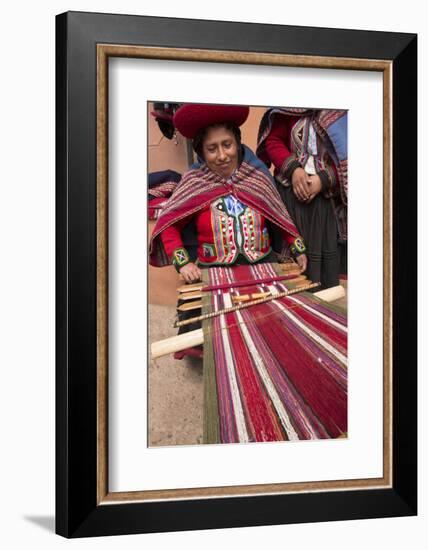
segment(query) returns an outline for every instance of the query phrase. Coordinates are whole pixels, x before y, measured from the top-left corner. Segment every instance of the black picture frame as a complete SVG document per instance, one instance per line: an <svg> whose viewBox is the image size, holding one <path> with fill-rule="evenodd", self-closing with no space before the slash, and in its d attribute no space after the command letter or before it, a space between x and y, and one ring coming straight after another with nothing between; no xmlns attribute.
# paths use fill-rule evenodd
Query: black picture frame
<svg viewBox="0 0 428 550"><path fill-rule="evenodd" d="M133 16L69 12L56 17L56 301L56 533L66 537L77 537L295 523L415 515L417 511L417 296L416 292L417 264L417 146L417 35L410 34ZM99 502L98 420L97 331L97 145L97 48L98 44L171 48L194 50L275 54L313 58L312 66L318 66L319 60L330 57L359 60L364 68L366 62L381 60L390 63L392 148L392 222L390 238L392 245L392 309L390 313L392 332L392 477L390 487L212 498L174 499L155 501Z"/></svg>

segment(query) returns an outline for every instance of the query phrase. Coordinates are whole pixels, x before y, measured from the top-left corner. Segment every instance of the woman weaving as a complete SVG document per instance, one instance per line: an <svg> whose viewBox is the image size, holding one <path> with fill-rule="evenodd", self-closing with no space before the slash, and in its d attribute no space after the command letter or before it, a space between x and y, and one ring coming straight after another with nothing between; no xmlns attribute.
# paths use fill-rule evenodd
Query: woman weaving
<svg viewBox="0 0 428 550"><path fill-rule="evenodd" d="M290 295L280 276L275 278L272 229L278 229L282 240L281 258L293 253L302 271L307 267L304 245L267 168L241 141L239 128L249 115L249 107L186 104L179 108L174 117L174 126L186 137L191 139L199 160L184 176L166 204L155 226L150 246L150 263L156 267L173 263L186 282L193 282L202 277L206 283L202 304L214 317L203 320L204 416L204 443L221 443L329 438L342 436L347 428L346 389L346 318L331 310L310 293ZM269 279L265 287L274 299L250 307L218 314L231 306L242 289L236 286L242 281L252 288ZM192 262L181 238L181 230L191 221L195 222L198 246L196 263ZM183 355L196 355L194 347L182 351ZM287 295L278 297L285 287ZM186 325L194 332L198 332L194 326Z"/></svg>
<svg viewBox="0 0 428 550"><path fill-rule="evenodd" d="M249 107L194 104L184 104L174 115L174 125L183 136L192 139L194 149L199 159L184 176L164 208L154 229L150 247L150 263L155 266L164 266L172 262L187 283L198 281L201 275L200 267L225 266L273 261L277 258L272 249L272 236L268 228L278 228L283 239L281 255L285 256L292 252L303 273L307 266L304 244L275 187L272 177L263 163L257 159L250 149L241 143L240 127L248 117ZM181 238L181 231L193 219L195 223L198 243L196 264L191 260Z"/></svg>

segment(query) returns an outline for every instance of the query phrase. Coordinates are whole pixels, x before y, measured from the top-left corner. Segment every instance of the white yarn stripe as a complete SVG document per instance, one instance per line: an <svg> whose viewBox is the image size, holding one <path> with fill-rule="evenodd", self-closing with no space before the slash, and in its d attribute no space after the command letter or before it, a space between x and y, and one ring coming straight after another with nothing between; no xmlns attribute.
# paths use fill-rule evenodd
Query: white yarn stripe
<svg viewBox="0 0 428 550"><path fill-rule="evenodd" d="M307 416L302 412L301 406L295 396L291 392L290 398L293 402L295 409L295 414L299 416L300 420L303 424L310 435L309 439L317 439L319 438L318 434L314 431L313 427ZM279 291L283 291L287 290L283 283L278 286ZM264 284L263 286L257 287L259 292L265 291L266 289ZM274 277L276 272L273 272ZM269 264L263 264L266 265L271 265Z"/></svg>
<svg viewBox="0 0 428 550"><path fill-rule="evenodd" d="M290 419L287 413L272 381L265 367L262 359L254 343L242 317L241 311L236 311L236 315L241 328L241 331L263 382L266 388L270 398L276 409L279 417L290 440L298 440L299 438L291 423Z"/></svg>
<svg viewBox="0 0 428 550"><path fill-rule="evenodd" d="M226 363L230 381L232 398L235 414L239 440L241 442L249 442L249 438L248 434L241 400L237 382L235 368L228 335L229 334L225 319L225 315L223 313L220 318L221 333L225 355ZM226 307L231 307L232 303L229 293L224 293L223 297ZM216 311L218 305L217 296L214 296L215 306Z"/></svg>
<svg viewBox="0 0 428 550"><path fill-rule="evenodd" d="M277 300L270 301L275 305L288 317L294 321L297 326L298 326L305 332L313 339L326 349L332 354L340 361L347 366L347 358L336 349L303 323L294 315L290 311L290 310ZM270 286L269 288L271 292L275 292L275 286Z"/></svg>
<svg viewBox="0 0 428 550"><path fill-rule="evenodd" d="M309 311L315 315L321 318L333 326L345 332L349 332L347 327L328 317L324 314L315 309L316 308L312 309L311 307L304 303L298 300L294 297L289 295L288 299L293 301L293 302L297 303L305 309Z"/></svg>

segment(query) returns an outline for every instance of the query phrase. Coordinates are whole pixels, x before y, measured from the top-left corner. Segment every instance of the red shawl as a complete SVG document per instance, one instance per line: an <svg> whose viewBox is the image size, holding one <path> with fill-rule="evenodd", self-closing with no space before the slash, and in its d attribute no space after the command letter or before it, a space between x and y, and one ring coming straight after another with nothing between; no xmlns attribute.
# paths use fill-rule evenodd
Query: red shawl
<svg viewBox="0 0 428 550"><path fill-rule="evenodd" d="M252 208L274 224L294 236L299 236L298 231L279 195L270 173L265 166L248 148L244 145L244 158L240 166L228 181L211 171L204 162L185 174L173 194L165 205L154 229L149 248L149 260L151 265L160 267L171 263L164 249L160 235L163 230L176 223L183 218L191 216L220 197L232 194L244 204Z"/></svg>

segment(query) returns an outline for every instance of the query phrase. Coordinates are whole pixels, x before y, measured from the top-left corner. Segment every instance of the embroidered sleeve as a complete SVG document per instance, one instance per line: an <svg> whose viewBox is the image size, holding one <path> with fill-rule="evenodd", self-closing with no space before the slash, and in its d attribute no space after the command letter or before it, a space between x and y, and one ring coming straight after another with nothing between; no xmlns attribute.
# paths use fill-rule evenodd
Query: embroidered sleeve
<svg viewBox="0 0 428 550"><path fill-rule="evenodd" d="M295 170L302 167L301 163L297 160L295 155L291 154L284 162L281 167L279 171L282 176L286 179L290 181Z"/></svg>
<svg viewBox="0 0 428 550"><path fill-rule="evenodd" d="M172 262L177 272L179 272L181 268L190 262L190 258L188 253L186 249L182 247L180 248L175 249L172 255Z"/></svg>
<svg viewBox="0 0 428 550"><path fill-rule="evenodd" d="M286 246L283 240L283 245L280 252L278 252L278 260L280 263L286 261L290 258L290 253L295 258L306 252L306 247L302 237L300 236L296 237L292 235L283 233L285 242L288 244Z"/></svg>
<svg viewBox="0 0 428 550"><path fill-rule="evenodd" d="M303 238L300 236L296 236L283 232L285 240L289 246L291 253L295 256L305 253L306 249L306 247Z"/></svg>
<svg viewBox="0 0 428 550"><path fill-rule="evenodd" d="M321 191L326 198L331 198L335 194L337 187L337 177L336 172L333 165L326 165L325 169L318 172L318 174L321 180L322 189Z"/></svg>
<svg viewBox="0 0 428 550"><path fill-rule="evenodd" d="M175 251L179 249L185 250L183 242L181 235L181 232L184 227L190 220L190 218L184 218L178 222L166 228L160 235L164 248L166 253L173 263L174 258L173 256Z"/></svg>
<svg viewBox="0 0 428 550"><path fill-rule="evenodd" d="M277 171L282 177L284 179L290 180L295 169L301 167L301 163L297 160L296 154L292 153L289 147L290 133L290 122L287 117L280 115L274 117L270 134L266 139L265 148L270 160L274 165Z"/></svg>
<svg viewBox="0 0 428 550"><path fill-rule="evenodd" d="M302 238L303 237L296 237L290 247L291 253L296 257L300 255L305 253L306 249L306 247Z"/></svg>

